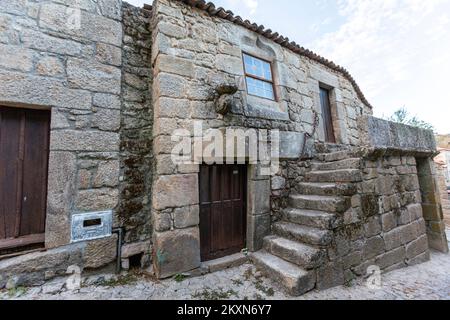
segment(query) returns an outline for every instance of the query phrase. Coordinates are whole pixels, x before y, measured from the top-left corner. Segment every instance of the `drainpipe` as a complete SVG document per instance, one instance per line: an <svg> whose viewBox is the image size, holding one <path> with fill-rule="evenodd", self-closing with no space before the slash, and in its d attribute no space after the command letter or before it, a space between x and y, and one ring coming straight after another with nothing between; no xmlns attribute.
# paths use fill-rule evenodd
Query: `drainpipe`
<svg viewBox="0 0 450 320"><path fill-rule="evenodd" d="M124 231L123 228L116 228L112 230L112 234L116 234L118 235L117 244L116 254L117 258L116 263L116 273L119 274L120 274L121 270L121 258L123 239L123 235Z"/></svg>

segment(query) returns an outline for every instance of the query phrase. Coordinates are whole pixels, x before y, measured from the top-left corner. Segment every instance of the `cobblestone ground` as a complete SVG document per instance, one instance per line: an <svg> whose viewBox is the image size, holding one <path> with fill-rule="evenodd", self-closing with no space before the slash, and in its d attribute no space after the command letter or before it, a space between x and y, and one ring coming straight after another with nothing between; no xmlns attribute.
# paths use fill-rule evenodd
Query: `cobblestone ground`
<svg viewBox="0 0 450 320"><path fill-rule="evenodd" d="M75 300L98 299L130 299L134 300L185 299L233 299L294 299L283 293L277 284L259 274L251 264L247 265L200 277L185 279L181 278L161 281L155 281L143 275L135 275L131 273L118 278L110 275L91 276L84 280L85 284L80 290L70 291L66 289L66 279L57 279L41 287L27 289L21 288L0 292L0 299L68 299ZM392 272L381 276L382 286L377 289L370 289L366 284L366 280L359 280L350 286L340 287L320 292L313 291L297 299L339 300L344 299L387 299L391 300L408 299L431 299L450 300L450 255L433 252L431 261L424 264ZM450 230L446 231L450 240Z"/></svg>

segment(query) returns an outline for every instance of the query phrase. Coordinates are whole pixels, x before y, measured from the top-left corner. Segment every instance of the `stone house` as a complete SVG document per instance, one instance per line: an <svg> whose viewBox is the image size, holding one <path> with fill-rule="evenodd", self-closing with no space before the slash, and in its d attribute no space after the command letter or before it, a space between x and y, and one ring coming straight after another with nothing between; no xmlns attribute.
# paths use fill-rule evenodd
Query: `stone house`
<svg viewBox="0 0 450 320"><path fill-rule="evenodd" d="M160 279L183 273L202 274L250 259L263 272L277 280L293 295L340 285L365 274L371 265L386 271L428 261L430 248L448 252L433 157L436 153L434 133L373 118L371 106L348 71L270 30L201 0L157 0L139 9L119 0L13 0L0 3L0 285L34 285L74 270L98 269L117 262L122 268L151 266ZM191 158L192 162L174 163L173 152L178 140L194 141L213 128L217 133L236 128L255 136L259 150L278 150L277 170L267 173L267 163L249 160L253 143L245 143L243 157L233 150L227 157L215 151L210 158ZM261 142L269 130L274 133L263 148ZM200 145L200 154L204 154L207 145ZM199 136L194 126L203 125Z"/></svg>

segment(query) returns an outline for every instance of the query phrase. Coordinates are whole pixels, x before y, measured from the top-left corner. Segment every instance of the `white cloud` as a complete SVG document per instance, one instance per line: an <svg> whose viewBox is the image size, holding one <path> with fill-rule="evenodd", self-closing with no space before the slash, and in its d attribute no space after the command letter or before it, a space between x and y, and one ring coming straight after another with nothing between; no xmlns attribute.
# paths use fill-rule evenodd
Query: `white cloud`
<svg viewBox="0 0 450 320"><path fill-rule="evenodd" d="M442 132L450 132L450 103L445 96L450 68L450 15L450 0L338 0L339 12L346 20L337 31L324 35L308 46L349 69L362 88L368 98L374 105L376 115L389 114L404 105L413 113L425 120L433 123Z"/></svg>
<svg viewBox="0 0 450 320"><path fill-rule="evenodd" d="M141 7L145 4L149 4L152 5L153 1L154 0L123 0L137 7Z"/></svg>
<svg viewBox="0 0 450 320"><path fill-rule="evenodd" d="M258 7L258 0L226 0L227 6L228 7L233 9L231 10L239 10L239 7L243 5L243 6L250 15L253 15L256 11Z"/></svg>

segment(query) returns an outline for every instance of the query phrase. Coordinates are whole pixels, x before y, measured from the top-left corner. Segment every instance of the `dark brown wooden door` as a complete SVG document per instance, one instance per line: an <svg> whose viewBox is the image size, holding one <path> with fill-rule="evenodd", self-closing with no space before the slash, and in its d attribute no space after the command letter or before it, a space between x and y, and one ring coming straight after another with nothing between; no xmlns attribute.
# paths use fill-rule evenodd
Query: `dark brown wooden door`
<svg viewBox="0 0 450 320"><path fill-rule="evenodd" d="M330 102L329 90L328 90L324 88L320 88L320 95L322 115L324 125L325 137L325 141L331 143L336 143L333 126L333 125Z"/></svg>
<svg viewBox="0 0 450 320"><path fill-rule="evenodd" d="M200 225L201 247L201 255L202 261L207 261L216 259L239 252L245 247L246 241L246 165L202 165L200 172Z"/></svg>
<svg viewBox="0 0 450 320"><path fill-rule="evenodd" d="M50 111L13 108L0 106L0 255L19 248L24 248L31 245L42 244L44 240L45 227L49 139Z"/></svg>

